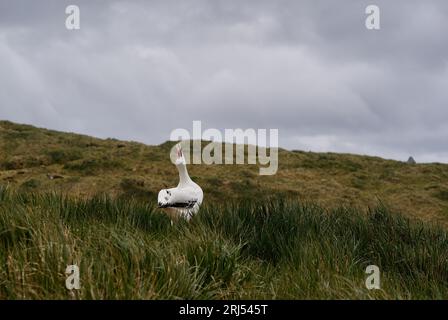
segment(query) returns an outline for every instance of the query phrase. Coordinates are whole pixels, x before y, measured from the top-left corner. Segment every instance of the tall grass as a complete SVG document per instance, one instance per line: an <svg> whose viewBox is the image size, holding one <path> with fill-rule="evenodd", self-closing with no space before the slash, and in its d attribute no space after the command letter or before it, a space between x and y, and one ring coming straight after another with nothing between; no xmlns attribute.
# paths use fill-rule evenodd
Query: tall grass
<svg viewBox="0 0 448 320"><path fill-rule="evenodd" d="M260 299L415 299L448 299L448 238L445 230L410 221L380 205L366 214L345 207L329 211L318 206L279 198L265 203L246 202L204 207L190 223L181 222L172 226L168 218L148 201L117 199L100 196L87 200L77 200L56 194L15 193L3 188L0 192L0 299L239 299L243 298ZM70 263L80 266L81 290L68 291L65 287L65 269ZM381 273L381 290L366 290L365 285L365 268L372 263L380 267Z"/></svg>

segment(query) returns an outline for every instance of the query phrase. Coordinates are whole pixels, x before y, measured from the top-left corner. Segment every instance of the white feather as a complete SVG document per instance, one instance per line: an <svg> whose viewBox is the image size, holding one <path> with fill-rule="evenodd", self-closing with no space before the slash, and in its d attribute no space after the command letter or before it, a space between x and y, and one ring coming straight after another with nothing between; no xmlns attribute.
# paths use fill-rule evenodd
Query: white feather
<svg viewBox="0 0 448 320"><path fill-rule="evenodd" d="M188 174L186 163L180 144L176 145L177 151L177 158L175 163L179 173L179 183L177 187L168 189L163 189L159 192L158 199L159 207L166 209L169 216L174 220L176 220L180 217L184 218L188 220L195 214L198 212L203 200L203 192L199 185L192 181Z"/></svg>

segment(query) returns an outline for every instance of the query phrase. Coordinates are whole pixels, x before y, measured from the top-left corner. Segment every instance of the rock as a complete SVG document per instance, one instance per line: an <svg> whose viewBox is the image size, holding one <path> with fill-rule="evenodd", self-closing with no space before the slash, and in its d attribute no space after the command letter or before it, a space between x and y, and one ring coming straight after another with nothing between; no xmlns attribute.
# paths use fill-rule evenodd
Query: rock
<svg viewBox="0 0 448 320"><path fill-rule="evenodd" d="M87 144L86 142L86 147L98 147L101 146L97 143L93 142L88 142Z"/></svg>
<svg viewBox="0 0 448 320"><path fill-rule="evenodd" d="M416 162L412 156L411 155L407 161L408 164L416 164Z"/></svg>

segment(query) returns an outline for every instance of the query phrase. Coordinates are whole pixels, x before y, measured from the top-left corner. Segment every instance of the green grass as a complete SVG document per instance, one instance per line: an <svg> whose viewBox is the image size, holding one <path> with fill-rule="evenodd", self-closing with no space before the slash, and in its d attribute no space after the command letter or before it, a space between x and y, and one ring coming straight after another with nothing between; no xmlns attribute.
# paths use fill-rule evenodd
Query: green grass
<svg viewBox="0 0 448 320"><path fill-rule="evenodd" d="M190 223L182 222L171 227L169 219L149 202L136 199L112 199L106 196L98 196L87 199L75 199L54 193L38 194L17 192L0 188L0 299L243 299L446 299L448 295L448 235L446 231L427 224L411 221L379 204L367 214L345 206L329 210L312 203L304 203L294 199L276 198L255 202L232 202L216 207L205 205ZM65 267L70 264L79 264L81 276L81 289L73 293L65 288ZM367 290L364 285L366 277L365 268L371 264L379 265L381 272L381 290Z"/></svg>
<svg viewBox="0 0 448 320"><path fill-rule="evenodd" d="M448 228L448 165L435 163L410 165L403 162L359 155L294 151L279 149L279 166L277 174L272 176L259 176L259 165L188 165L190 175L204 190L205 202L237 201L259 199L266 199L273 195L286 195L319 204L330 209L342 205L360 208L370 207L376 204L377 199L381 199L396 212L401 212L411 218L442 225ZM78 134L59 132L0 120L0 185L7 186L13 190L51 192L63 193L72 197L88 198L101 193L107 194L114 198L136 198L154 202L160 189L177 185L178 177L176 169L169 160L169 151L176 142L168 142L155 146L149 146L141 143L111 139L98 139ZM61 179L47 179L53 175L59 175ZM203 141L201 146L205 147L208 143Z"/></svg>
<svg viewBox="0 0 448 320"><path fill-rule="evenodd" d="M279 150L279 169L275 176L258 176L258 166L238 165L188 165L189 174L204 190L204 203L198 215L189 223L182 222L173 226L165 215L155 207L157 193L161 188L175 186L179 180L176 168L169 162L169 152L174 142L153 146L113 139L98 139L82 135L53 131L0 120L0 299L205 299L280 299L448 299L448 165L439 163L408 165L403 162L358 155ZM81 273L81 290L72 293L65 288L65 268L71 264L79 264ZM370 263L380 267L382 289L370 291L365 288L365 269ZM58 179L47 178L57 175Z"/></svg>

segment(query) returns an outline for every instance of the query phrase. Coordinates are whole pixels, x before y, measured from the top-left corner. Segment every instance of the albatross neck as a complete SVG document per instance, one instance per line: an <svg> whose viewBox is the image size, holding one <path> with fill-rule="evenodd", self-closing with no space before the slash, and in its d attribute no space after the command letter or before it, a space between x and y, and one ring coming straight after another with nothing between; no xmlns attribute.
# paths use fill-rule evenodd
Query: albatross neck
<svg viewBox="0 0 448 320"><path fill-rule="evenodd" d="M192 181L188 174L187 169L185 164L179 164L177 166L179 173L179 186L181 186L189 183L192 182Z"/></svg>

